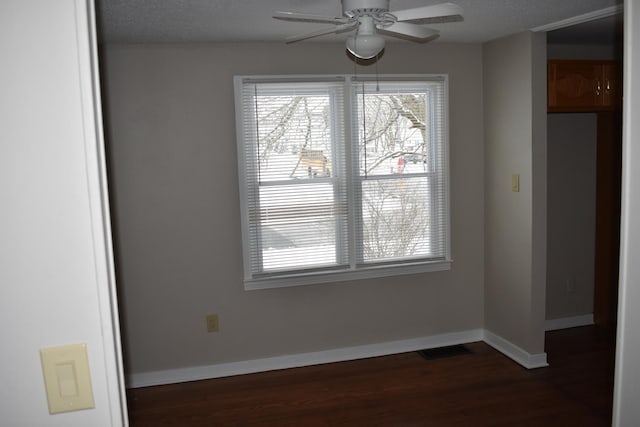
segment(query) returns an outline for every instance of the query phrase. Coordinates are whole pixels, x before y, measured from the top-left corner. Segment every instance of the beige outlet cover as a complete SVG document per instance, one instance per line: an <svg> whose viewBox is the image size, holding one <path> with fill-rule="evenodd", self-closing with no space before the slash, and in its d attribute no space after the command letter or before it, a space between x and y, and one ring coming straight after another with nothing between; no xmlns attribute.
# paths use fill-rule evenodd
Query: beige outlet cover
<svg viewBox="0 0 640 427"><path fill-rule="evenodd" d="M40 349L41 360L49 409L50 414L95 408L89 369L86 344L74 344Z"/></svg>
<svg viewBox="0 0 640 427"><path fill-rule="evenodd" d="M513 174L512 177L512 191L515 192L519 192L520 190L520 178L519 174Z"/></svg>

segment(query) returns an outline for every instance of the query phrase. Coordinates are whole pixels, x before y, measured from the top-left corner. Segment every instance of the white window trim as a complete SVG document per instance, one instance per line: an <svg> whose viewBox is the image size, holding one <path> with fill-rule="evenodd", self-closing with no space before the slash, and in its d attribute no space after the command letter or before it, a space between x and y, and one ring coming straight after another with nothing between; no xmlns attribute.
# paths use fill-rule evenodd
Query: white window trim
<svg viewBox="0 0 640 427"><path fill-rule="evenodd" d="M235 110L237 144L238 150L237 155L239 178L239 194L240 198L244 285L245 290L254 290L331 283L450 270L453 260L451 256L450 203L449 124L449 99L448 74L357 75L347 74L336 74L334 75L245 75L234 76ZM444 81L444 105L443 154L446 167L443 177L446 189L444 203L449 220L446 225L446 252L443 259L423 261L391 263L366 266L357 264L356 257L350 256L351 263L348 269L343 268L335 271L327 270L320 272L289 273L277 274L256 278L252 277L250 270L251 257L249 248L248 189L249 184L247 177L246 164L242 154L246 152L244 137L243 120L237 119L243 117L242 86L244 80L262 80L273 82L315 81L320 80L330 81L343 80L347 86L352 86L354 81L374 81L378 78L382 80L387 79L413 81L440 79ZM352 169L351 148L353 147L351 122L347 122L345 134L347 168ZM348 177L348 203L350 211L355 205L353 176ZM344 101L344 108L351 111L352 106L351 97L347 96ZM349 250L353 252L355 236L350 234ZM349 228L355 231L353 215L349 216ZM347 113L348 120L352 122L352 113Z"/></svg>

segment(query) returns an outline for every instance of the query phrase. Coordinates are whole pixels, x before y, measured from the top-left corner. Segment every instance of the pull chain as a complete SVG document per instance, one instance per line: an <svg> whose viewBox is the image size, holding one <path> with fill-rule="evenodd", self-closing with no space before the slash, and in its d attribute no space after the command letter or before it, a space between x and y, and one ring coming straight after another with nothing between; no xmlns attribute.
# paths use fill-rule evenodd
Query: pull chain
<svg viewBox="0 0 640 427"><path fill-rule="evenodd" d="M365 93L365 82L363 79L362 84L362 115L363 129L362 142L364 154L364 166L365 180L368 174L367 159L367 154L366 123L366 116Z"/></svg>
<svg viewBox="0 0 640 427"><path fill-rule="evenodd" d="M379 82L378 63L380 53L379 52L376 56L375 66L376 82L376 91L378 92L380 91Z"/></svg>

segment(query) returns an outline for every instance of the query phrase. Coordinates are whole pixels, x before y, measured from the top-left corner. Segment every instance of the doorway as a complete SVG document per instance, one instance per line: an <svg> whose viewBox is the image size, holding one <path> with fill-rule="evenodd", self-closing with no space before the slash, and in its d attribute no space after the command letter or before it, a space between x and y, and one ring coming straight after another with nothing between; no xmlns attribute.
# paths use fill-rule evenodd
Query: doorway
<svg viewBox="0 0 640 427"><path fill-rule="evenodd" d="M620 103L612 107L588 107L570 108L548 113L548 207L548 223L547 322L568 318L567 327L593 323L615 330L616 322L619 249L622 121ZM547 33L547 55L550 60L578 61L582 60L599 61L615 64L622 64L623 46L622 37L623 15L619 14L597 20L553 31ZM622 72L617 70L612 74L616 76Z"/></svg>

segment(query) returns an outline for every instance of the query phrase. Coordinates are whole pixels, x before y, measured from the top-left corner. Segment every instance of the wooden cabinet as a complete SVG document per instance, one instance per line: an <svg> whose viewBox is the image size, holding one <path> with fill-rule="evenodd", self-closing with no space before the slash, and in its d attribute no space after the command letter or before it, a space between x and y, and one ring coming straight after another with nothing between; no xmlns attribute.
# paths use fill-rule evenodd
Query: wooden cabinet
<svg viewBox="0 0 640 427"><path fill-rule="evenodd" d="M606 111L619 110L622 104L621 71L618 63L614 61L570 60L548 60L548 112Z"/></svg>

